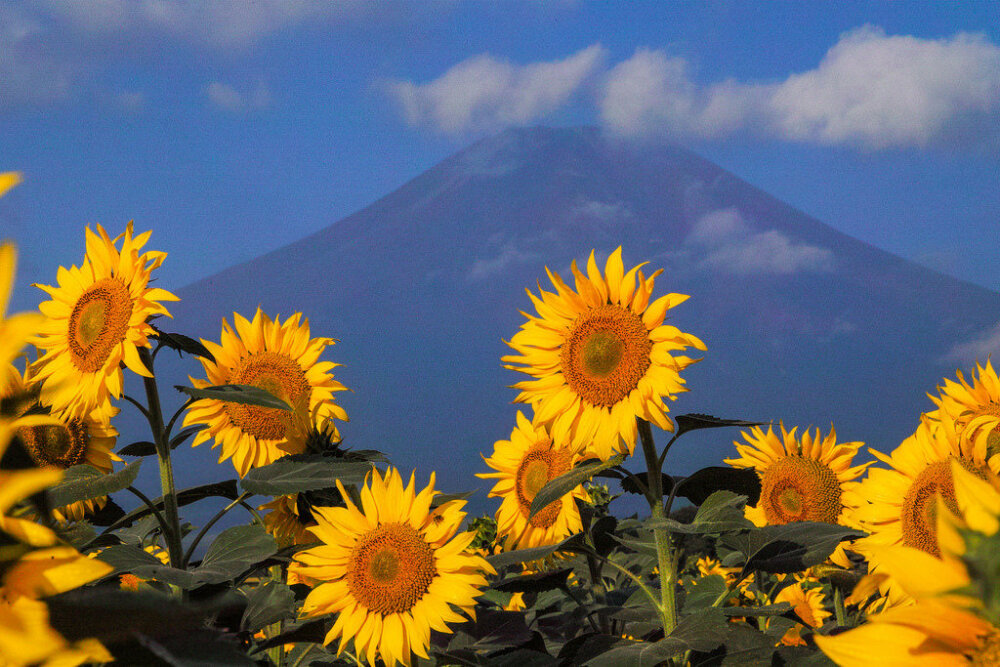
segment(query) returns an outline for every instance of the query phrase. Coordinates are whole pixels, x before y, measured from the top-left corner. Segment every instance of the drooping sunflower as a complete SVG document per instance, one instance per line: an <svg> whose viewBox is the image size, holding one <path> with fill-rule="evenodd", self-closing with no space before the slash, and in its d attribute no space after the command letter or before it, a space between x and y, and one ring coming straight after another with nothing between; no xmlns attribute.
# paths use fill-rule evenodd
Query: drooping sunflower
<svg viewBox="0 0 1000 667"><path fill-rule="evenodd" d="M237 472L243 477L252 467L266 466L287 453L302 453L311 428L295 423L296 418L321 422L331 436L339 441L339 434L328 426L333 418L348 422L347 413L333 401L333 393L347 389L334 379L330 371L340 364L318 360L324 349L336 342L329 338L311 338L308 322L298 312L282 322L278 319L272 320L258 308L251 322L234 312L235 331L223 320L220 344L201 340L214 357L214 361L201 357L207 380L190 378L195 387L237 384L257 386L282 399L292 407L290 411L209 399L199 400L191 404L184 418L184 425L203 424L208 425L194 437L193 447L213 438L213 448L221 446L219 462L231 459Z"/></svg>
<svg viewBox="0 0 1000 667"><path fill-rule="evenodd" d="M308 528L317 524L312 517L311 510L307 516L300 511L299 504L299 494L286 495L277 496L270 502L262 504L258 509L262 511L269 510L263 517L265 529L275 538L281 548L292 545L309 544L317 541Z"/></svg>
<svg viewBox="0 0 1000 667"><path fill-rule="evenodd" d="M40 491L61 481L63 476L62 470L56 469L31 468L22 470L0 470L0 530L24 543L34 546L51 546L59 540L53 531L29 519L13 515L14 508L27 498ZM10 420L0 419L0 460L8 449L15 434L15 427ZM48 423L48 417L42 416L25 417L23 420L34 420L40 423Z"/></svg>
<svg viewBox="0 0 1000 667"><path fill-rule="evenodd" d="M955 493L951 470L952 460L957 461L968 470L984 478L996 473L1000 459L993 459L993 465L986 463L987 447L984 439L972 440L962 438L951 420L933 421L925 417L918 428L889 455L870 449L872 454L891 468L871 468L866 478L856 488L859 503L853 514L854 518L870 535L854 543L857 550L868 558L870 570L878 570L878 555L871 547L903 544L936 556L940 553L937 536L936 508L939 496L949 508L955 509Z"/></svg>
<svg viewBox="0 0 1000 667"><path fill-rule="evenodd" d="M160 266L167 253L155 251L139 252L148 240L151 232L133 236L133 223L129 222L124 233L112 240L99 224L96 233L86 228L86 255L81 267L60 268L57 274L58 286L35 285L50 295L51 299L38 307L47 319L34 343L45 354L33 365L32 376L43 383L47 403L78 416L84 416L96 407L121 396L123 388L122 364L138 374L147 377L151 374L139 357L138 347L149 347L148 336L154 333L147 319L155 315L171 315L160 302L177 300L176 296L165 290L149 286L152 271Z"/></svg>
<svg viewBox="0 0 1000 667"><path fill-rule="evenodd" d="M1000 465L1000 379L991 364L989 359L985 366L977 365L970 385L961 371L957 371L957 382L946 378L939 388L939 396L929 396L939 409L927 415L934 420L951 420L961 437L974 441L977 448L986 452L985 457L989 465L995 469Z"/></svg>
<svg viewBox="0 0 1000 667"><path fill-rule="evenodd" d="M5 388L11 380L9 376L9 369L12 368L11 362L21 353L27 343L40 329L45 319L41 313L33 312L21 313L6 317L6 311L12 290L16 266L16 250L12 243L0 243L0 389Z"/></svg>
<svg viewBox="0 0 1000 667"><path fill-rule="evenodd" d="M104 473L110 473L113 469L112 461L122 461L113 451L118 433L109 421L120 411L108 402L92 410L85 417L78 417L64 411L51 412L47 423L40 423L36 420L24 420L20 415L32 405L22 403L14 421L16 433L37 466L64 469L80 464L89 464ZM54 509L53 514L58 521L78 520L104 506L108 498L104 497L74 503L65 507ZM7 388L0 391L0 398L9 393L24 396L38 396L37 388L13 367Z"/></svg>
<svg viewBox="0 0 1000 667"><path fill-rule="evenodd" d="M570 288L556 273L546 270L557 292L539 291L539 298L528 292L539 316L522 313L529 319L507 344L519 354L502 357L505 367L525 373L535 378L513 385L522 391L515 400L533 405L537 421L551 423L553 437L607 460L614 451L633 452L637 436L636 418L644 419L666 430L674 430L664 398L672 400L686 389L679 372L697 360L676 353L690 347L705 351L705 345L697 338L663 322L667 311L689 297L671 293L649 302L659 270L646 279L641 270L642 264L624 272L620 247L609 256L602 274L591 252L585 275L572 263L577 289Z"/></svg>
<svg viewBox="0 0 1000 667"><path fill-rule="evenodd" d="M817 428L814 436L807 428L799 439L796 434L797 427L787 431L782 423L779 437L769 425L767 432L756 426L741 433L747 443L733 442L740 457L723 460L736 468L754 468L760 476L762 489L759 501L755 507L747 506L745 516L757 526L785 524L796 521L813 521L834 524L845 524L854 505L854 496L849 493L869 464L850 465L862 442L837 442L834 427L825 438Z"/></svg>
<svg viewBox="0 0 1000 667"><path fill-rule="evenodd" d="M556 443L550 435L548 427L537 422L532 423L518 410L516 417L516 424L509 439L495 442L493 455L484 462L496 472L477 473L477 477L497 480L488 497L502 497L502 502L496 514L497 526L497 542L503 544L505 549L527 548L555 543L582 530L581 518L575 499L587 500L589 496L583 486L579 485L569 493L548 505L529 520L530 508L536 495L546 483L570 470L584 457L566 444Z"/></svg>
<svg viewBox="0 0 1000 667"><path fill-rule="evenodd" d="M448 624L466 620L455 609L473 617L476 599L487 582L483 572L493 573L493 569L483 557L467 552L475 535L474 531L455 535L464 518L464 501L451 501L431 511L431 504L435 493L433 472L429 485L417 494L413 476L405 487L398 471L390 468L384 477L374 470L361 491L362 509L354 505L338 480L346 508L314 508L318 525L310 529L324 544L298 553L288 571L318 582L303 604L304 615L311 617L337 612L337 619L323 642L328 645L340 636L338 655L352 639L356 654L374 665L377 657L390 667L397 663L410 664L413 653L426 659L432 629L449 633Z"/></svg>
<svg viewBox="0 0 1000 667"><path fill-rule="evenodd" d="M1000 523L1000 495L994 485L986 481L955 457L948 462L951 473L953 496L951 503L939 499L937 520L940 537L940 558L921 549L900 545L871 547L870 553L876 554L883 570L915 602L868 616L864 625L833 636L816 636L815 641L822 651L839 665L849 667L871 665L961 665L980 666L1000 664L1000 629L982 615L982 600L969 595L972 577L961 557L965 551L965 541L959 531L990 536L995 534Z"/></svg>

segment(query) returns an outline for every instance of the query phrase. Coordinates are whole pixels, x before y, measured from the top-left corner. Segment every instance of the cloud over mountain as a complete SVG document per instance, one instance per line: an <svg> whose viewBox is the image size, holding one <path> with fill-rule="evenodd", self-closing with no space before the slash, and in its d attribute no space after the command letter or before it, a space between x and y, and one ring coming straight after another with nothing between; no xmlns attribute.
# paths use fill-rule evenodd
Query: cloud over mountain
<svg viewBox="0 0 1000 667"><path fill-rule="evenodd" d="M485 54L465 60L453 66L437 79L421 84L408 81L387 82L385 88L398 103L408 124L427 126L446 134L458 134L534 123L566 103L603 61L606 53L602 46L595 44L562 60L518 65Z"/></svg>

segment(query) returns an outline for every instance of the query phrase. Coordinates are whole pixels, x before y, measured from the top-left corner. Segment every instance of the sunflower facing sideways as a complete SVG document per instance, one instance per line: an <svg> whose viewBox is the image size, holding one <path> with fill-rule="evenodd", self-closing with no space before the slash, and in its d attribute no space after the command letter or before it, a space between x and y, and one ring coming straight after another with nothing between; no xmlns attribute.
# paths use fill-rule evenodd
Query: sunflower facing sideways
<svg viewBox="0 0 1000 667"><path fill-rule="evenodd" d="M833 636L815 636L816 643L827 656L843 667L860 667L870 665L983 666L1000 664L1000 627L996 626L995 589L995 552L989 554L994 572L976 571L966 565L967 546L984 539L994 538L1000 525L1000 494L994 485L968 469L958 458L947 461L953 490L951 502L938 501L937 532L940 537L939 557L906 545L876 546L869 552L877 555L882 569L913 600L912 604L869 615L861 626ZM981 591L982 578L986 578L985 597L981 599L975 593Z"/></svg>
<svg viewBox="0 0 1000 667"><path fill-rule="evenodd" d="M871 571L878 571L879 563L877 552L868 553L870 547L903 544L936 556L940 553L937 535L936 509L939 497L954 511L956 502L952 474L952 461L957 461L967 470L984 479L998 472L996 465L1000 460L993 458L993 467L987 464L987 450L985 439L971 440L961 437L950 420L933 421L925 417L915 432L905 440L888 456L871 449L872 454L891 468L872 468L856 490L861 501L853 516L870 535L854 544L867 557Z"/></svg>
<svg viewBox="0 0 1000 667"><path fill-rule="evenodd" d="M211 399L201 399L190 404L183 425L202 424L208 426L196 435L192 443L194 447L213 437L213 447L221 447L219 462L230 458L238 474L243 476L252 468L269 464L286 454L303 452L310 429L294 423L295 418L316 421L316 426L329 429L331 419L348 420L347 413L333 401L333 393L347 389L329 372L339 364L318 360L324 349L336 342L329 338L310 338L309 322L296 313L282 322L277 318L273 321L258 308L251 322L234 312L235 330L223 319L220 344L202 340L215 359L200 358L206 374L206 380L190 378L196 388L223 385L251 385L267 391L288 403L294 409L290 411ZM330 436L339 440L335 427Z"/></svg>
<svg viewBox="0 0 1000 667"><path fill-rule="evenodd" d="M797 521L809 521L844 524L853 505L851 490L868 465L851 466L851 462L863 442L837 443L834 428L825 438L817 428L814 436L807 428L799 439L796 434L797 427L787 431L782 423L780 436L769 426L766 432L757 426L741 433L747 443L734 442L739 458L723 459L728 464L738 468L754 468L761 477L761 494L757 507L746 507L746 517L757 526L779 525Z"/></svg>
<svg viewBox="0 0 1000 667"><path fill-rule="evenodd" d="M390 468L384 476L373 470L361 493L361 508L354 505L338 480L347 507L337 508L318 507L314 509L317 525L309 529L325 544L297 553L288 571L316 584L303 603L303 615L311 617L332 613L339 614L323 643L329 645L339 636L338 656L351 640L358 659L364 656L371 665L379 658L389 667L397 663L410 665L413 653L427 659L431 630L450 632L447 624L466 620L456 609L473 618L476 599L487 582L484 573L494 573L486 559L467 551L476 534L472 531L455 535L465 517L463 501L451 501L431 510L435 493L433 472L428 486L417 493L413 475L405 487L398 471Z"/></svg>
<svg viewBox="0 0 1000 667"><path fill-rule="evenodd" d="M78 416L86 415L94 408L122 395L123 383L121 363L137 374L148 377L150 373L139 357L138 347L149 347L148 337L154 332L147 319L155 315L171 316L161 301L176 301L177 297L165 290L149 286L152 271L160 266L167 254L156 251L140 252L150 237L151 231L134 237L133 224L129 222L124 233L112 240L101 225L96 226L96 233L86 228L86 255L81 267L60 268L57 274L58 286L35 285L50 295L51 300L40 304L39 309L47 319L34 343L45 354L33 365L32 376L43 383L48 403Z"/></svg>
<svg viewBox="0 0 1000 667"><path fill-rule="evenodd" d="M951 420L962 437L974 441L977 449L986 451L985 458L992 468L1000 467L1000 379L988 359L985 367L978 364L970 384L959 370L957 374L958 382L946 379L943 386L938 387L940 396L929 396L939 409L927 415L933 420Z"/></svg>
<svg viewBox="0 0 1000 667"><path fill-rule="evenodd" d="M663 398L673 399L686 389L679 372L697 360L676 353L690 347L705 351L705 345L696 337L664 323L666 312L689 297L671 293L650 301L658 271L646 278L638 265L625 273L619 246L608 258L602 275L592 251L585 276L572 262L576 290L568 286L556 273L546 270L557 291L548 292L540 288L538 297L527 291L539 315L524 314L528 319L507 344L518 353L501 358L507 368L526 373L534 378L513 385L521 391L515 401L532 404L538 421L551 424L552 437L607 460L615 451L633 452L637 436L636 418L644 419L665 430L674 430Z"/></svg>
<svg viewBox="0 0 1000 667"><path fill-rule="evenodd" d="M502 497L502 503L496 514L498 543L503 543L505 549L527 548L555 543L582 530L581 518L575 499L587 500L588 496L582 485L547 506L529 520L531 504L536 495L546 483L570 470L583 458L581 454L565 445L560 446L550 437L547 426L530 422L519 410L516 416L516 425L509 439L495 442L493 455L484 462L496 472L476 474L481 478L492 478L497 480L488 497Z"/></svg>

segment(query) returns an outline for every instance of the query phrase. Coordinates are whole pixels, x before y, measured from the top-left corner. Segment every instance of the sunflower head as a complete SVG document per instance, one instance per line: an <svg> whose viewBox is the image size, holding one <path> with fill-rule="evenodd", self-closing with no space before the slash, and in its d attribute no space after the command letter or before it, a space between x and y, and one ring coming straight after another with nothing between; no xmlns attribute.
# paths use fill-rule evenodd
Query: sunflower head
<svg viewBox="0 0 1000 667"><path fill-rule="evenodd" d="M498 480L488 496L503 498L497 513L497 542L505 544L506 548L524 548L555 543L583 529L576 499L588 500L589 496L582 485L544 508L529 519L532 502L539 491L550 481L567 472L584 457L570 446L554 442L546 425L536 422L531 422L519 411L509 440L495 442L493 455L484 461L494 472L476 474L482 478Z"/></svg>
<svg viewBox="0 0 1000 667"><path fill-rule="evenodd" d="M12 243L2 242L0 246L0 392L4 391L11 381L10 371L14 369L11 362L19 356L30 339L37 334L44 321L44 316L40 313L22 313L7 317L6 310L12 290L16 267L16 250ZM5 174L0 174L0 189L2 189L2 178Z"/></svg>
<svg viewBox="0 0 1000 667"><path fill-rule="evenodd" d="M807 428L799 438L794 427L788 431L781 423L779 436L770 425L766 433L758 426L742 433L745 443L734 442L739 457L724 460L733 467L755 469L761 477L761 497L756 507L747 507L746 516L757 525L779 525L796 521L815 521L835 524L844 522L852 507L851 496L844 492L852 487L852 482L862 474L868 465L850 466L862 442L837 443L833 427L825 438L818 429L813 433Z"/></svg>
<svg viewBox="0 0 1000 667"><path fill-rule="evenodd" d="M952 470L955 464L983 479L992 479L996 472L986 460L986 449L963 437L953 421L924 418L915 432L905 440L888 456L871 449L874 456L889 465L889 469L871 469L867 477L855 490L860 501L852 516L870 535L856 544L868 558L870 567L877 569L877 558L869 555L870 547L903 544L936 556L940 554L937 535L937 511L939 500L953 512L957 509Z"/></svg>
<svg viewBox="0 0 1000 667"><path fill-rule="evenodd" d="M435 493L433 473L429 486L417 492L412 474L407 486L397 471L390 468L384 476L373 470L361 493L362 507L356 507L338 481L346 506L339 508L314 507L317 525L309 529L324 545L299 552L288 571L315 586L302 605L306 617L334 613L339 614L324 643L329 644L340 636L339 654L352 639L357 655L365 655L371 665L379 658L387 665L410 664L413 653L426 658L431 629L450 633L447 623L465 620L454 609L471 616L481 587L487 585L483 573L494 571L484 559L467 551L475 535L471 532L455 535L465 516L462 501L452 501L432 510L431 505Z"/></svg>
<svg viewBox="0 0 1000 667"><path fill-rule="evenodd" d="M573 261L571 268L576 280L574 290L556 274L547 270L556 292L539 289L539 297L527 292L539 315L529 317L508 344L518 353L502 357L506 368L526 373L534 378L513 385L522 391L515 400L533 405L537 420L551 424L554 436L580 450L586 449L603 460L617 451L633 452L637 435L636 418L647 420L666 430L674 429L664 399L672 400L686 389L679 372L697 360L677 354L690 346L703 351L706 346L697 338L663 322L667 311L687 299L684 295L668 294L650 302L657 272L646 278L638 265L625 273L620 247L609 256L602 274L591 252L585 276Z"/></svg>
<svg viewBox="0 0 1000 667"><path fill-rule="evenodd" d="M966 380L961 370L957 371L957 382L946 378L944 384L938 387L939 396L929 395L938 409L928 414L932 420L953 422L953 428L964 438L970 440L988 463L996 469L1000 464L1000 379L989 361L984 366L977 364L971 383Z"/></svg>
<svg viewBox="0 0 1000 667"><path fill-rule="evenodd" d="M252 321L234 313L235 330L223 319L220 344L202 340L215 359L200 359L206 374L206 379L190 378L195 387L235 384L251 385L263 389L280 398L292 407L292 411L204 398L191 404L184 419L184 425L203 424L207 426L194 437L193 447L213 437L215 447L221 446L220 462L230 458L241 477L253 467L266 465L286 454L304 452L311 433L318 430L327 440L340 440L332 419L347 421L346 412L332 400L334 392L347 389L330 372L337 364L318 360L324 350L336 341L328 338L311 338L308 322L297 313L282 322L278 319L273 320L258 309Z"/></svg>
<svg viewBox="0 0 1000 667"><path fill-rule="evenodd" d="M161 302L177 300L176 296L162 289L149 287L152 271L161 265L166 256L163 252L141 251L151 232L133 236L133 224L129 222L124 233L112 240L99 224L96 233L86 228L86 255L81 267L59 268L57 286L36 285L52 297L38 307L47 319L34 343L44 355L32 366L35 379L42 381L47 403L81 416L121 395L123 378L120 368L122 364L140 375L150 376L150 372L140 358L137 348L149 346L148 336L154 332L147 319L155 315L171 316Z"/></svg>

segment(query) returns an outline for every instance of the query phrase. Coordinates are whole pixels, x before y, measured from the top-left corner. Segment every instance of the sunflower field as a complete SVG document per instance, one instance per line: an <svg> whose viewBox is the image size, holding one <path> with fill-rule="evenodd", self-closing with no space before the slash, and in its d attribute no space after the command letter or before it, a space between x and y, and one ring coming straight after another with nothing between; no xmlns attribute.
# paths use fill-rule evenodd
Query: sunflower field
<svg viewBox="0 0 1000 667"><path fill-rule="evenodd" d="M345 446L338 425L348 420L329 353L335 339L314 336L305 314L236 313L221 322L218 340L199 340L167 330L174 293L151 285L167 254L147 248L151 235L128 224L118 236L86 227L82 262L59 270L35 312L7 314L17 255L11 242L0 247L0 665L392 665L1000 665L1000 381L990 362L943 381L911 435L888 454L839 440L834 429L669 412L669 402L687 390L682 372L707 350L700 339L667 323L668 312L689 297L663 291L661 271L624 264L620 247L600 266L592 252L583 267L570 265L571 282L547 270L551 288L527 292L531 307L500 363L524 376L513 399L524 407L482 460L495 516L470 517L465 496L436 488L434 470L400 471L379 451ZM730 457L686 477L671 475L670 449L683 434L702 429L728 429L734 441ZM218 482L178 489L171 458L174 448L207 444L219 451ZM164 348L181 353L190 374L182 407L165 413L155 363ZM121 443L115 420L128 409L148 422L148 439ZM184 521L180 510L210 498L229 503L201 526ZM140 466L159 469L160 488L136 487ZM622 517L614 502L629 494L649 510ZM11 172L0 174L0 195L21 180ZM140 396L125 392L126 374L135 374ZM213 531L225 515L244 522Z"/></svg>

